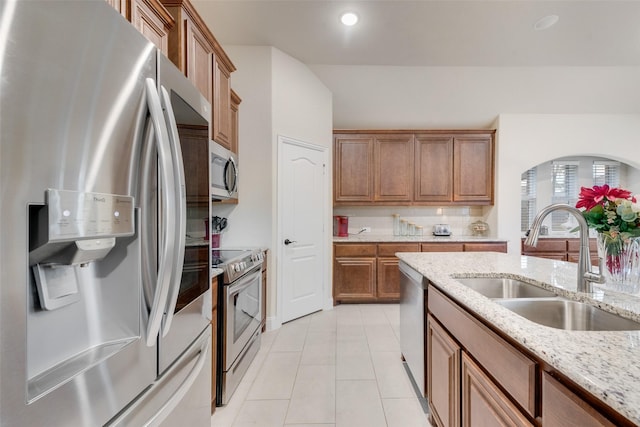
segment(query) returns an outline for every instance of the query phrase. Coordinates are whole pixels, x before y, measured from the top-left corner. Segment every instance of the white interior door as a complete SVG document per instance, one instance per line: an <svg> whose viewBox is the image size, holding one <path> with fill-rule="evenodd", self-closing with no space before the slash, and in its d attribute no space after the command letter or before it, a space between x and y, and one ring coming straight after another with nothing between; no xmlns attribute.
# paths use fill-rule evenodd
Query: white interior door
<svg viewBox="0 0 640 427"><path fill-rule="evenodd" d="M279 144L278 186L279 190L279 211L280 225L279 229L281 262L280 276L281 290L281 319L283 323L322 309L323 305L324 271L324 231L326 194L325 175L326 152L324 148L280 137Z"/></svg>

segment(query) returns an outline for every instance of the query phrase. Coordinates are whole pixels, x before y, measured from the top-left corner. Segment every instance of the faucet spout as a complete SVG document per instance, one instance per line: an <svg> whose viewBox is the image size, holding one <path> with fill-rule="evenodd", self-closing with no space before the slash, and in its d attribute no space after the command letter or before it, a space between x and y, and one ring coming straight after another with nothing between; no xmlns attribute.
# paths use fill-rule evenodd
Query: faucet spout
<svg viewBox="0 0 640 427"><path fill-rule="evenodd" d="M567 212L577 219L579 227L580 239L580 243L578 264L577 287L578 292L582 292L589 293L593 292L592 287L592 282L603 283L605 278L601 275L593 272L591 266L589 243L589 231L587 223L580 210L567 204L552 204L540 210L534 219L526 238L524 244L528 246L537 246L541 227L544 220L549 213L560 210ZM600 266L602 269L602 263L600 259Z"/></svg>

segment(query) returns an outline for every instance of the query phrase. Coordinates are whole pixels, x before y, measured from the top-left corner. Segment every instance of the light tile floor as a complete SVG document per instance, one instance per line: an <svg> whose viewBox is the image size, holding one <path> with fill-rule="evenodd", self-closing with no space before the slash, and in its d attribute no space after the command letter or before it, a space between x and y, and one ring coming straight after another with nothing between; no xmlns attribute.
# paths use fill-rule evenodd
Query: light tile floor
<svg viewBox="0 0 640 427"><path fill-rule="evenodd" d="M378 426L429 427L424 400L419 400L401 360L399 341L399 305L395 304L342 304L329 311L322 311L288 323L277 330L265 333L262 337L262 347L227 406L218 408L212 418L212 427L241 427L245 426L276 427L332 426L339 427L374 427Z"/></svg>

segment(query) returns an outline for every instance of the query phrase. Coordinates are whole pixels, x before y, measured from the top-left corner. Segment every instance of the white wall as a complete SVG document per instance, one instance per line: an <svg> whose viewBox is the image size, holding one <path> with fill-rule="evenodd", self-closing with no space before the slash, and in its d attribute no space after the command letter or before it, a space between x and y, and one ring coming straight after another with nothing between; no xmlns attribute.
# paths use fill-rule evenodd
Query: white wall
<svg viewBox="0 0 640 427"><path fill-rule="evenodd" d="M328 148L327 180L331 179L332 113L332 102L331 93L306 66L295 59L272 47L252 46L224 46L225 51L238 70L231 77L232 87L242 99L239 111L239 150L240 164L239 205L214 205L212 214L228 217L230 225L222 237L221 246L228 247L261 246L270 249L268 277L267 328L277 327L277 309L278 255L279 243L277 232L277 136L281 135ZM329 193L325 215L328 222L331 215L331 194ZM325 284L330 276L331 263L326 263ZM327 251L330 247L329 232L327 238Z"/></svg>
<svg viewBox="0 0 640 427"><path fill-rule="evenodd" d="M311 65L311 69L334 94L334 128L431 128L435 129L458 128L491 128L498 115L507 113L542 114L640 114L640 67L419 67Z"/></svg>
<svg viewBox="0 0 640 427"><path fill-rule="evenodd" d="M489 212L488 223L497 230L499 236L509 239L509 253L520 253L520 178L522 173L532 167L555 158L578 155L606 157L626 163L636 168L640 167L640 152L637 148L640 131L640 115L584 114L542 114L538 115L526 114L500 114L497 126L496 175L496 189L495 205ZM628 188L632 191L640 192L639 188Z"/></svg>

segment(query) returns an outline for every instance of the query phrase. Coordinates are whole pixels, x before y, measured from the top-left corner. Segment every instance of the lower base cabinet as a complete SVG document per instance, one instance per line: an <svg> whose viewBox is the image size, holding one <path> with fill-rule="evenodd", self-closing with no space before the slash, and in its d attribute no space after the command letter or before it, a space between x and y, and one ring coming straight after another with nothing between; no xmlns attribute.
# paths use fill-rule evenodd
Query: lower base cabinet
<svg viewBox="0 0 640 427"><path fill-rule="evenodd" d="M521 413L516 406L512 404L507 396L503 393L471 358L466 353L462 352L462 427L489 426L534 426Z"/></svg>
<svg viewBox="0 0 640 427"><path fill-rule="evenodd" d="M549 374L545 372L542 379L542 422L544 427L592 427L601 426L612 427L615 425L605 418L587 403L570 390L555 379Z"/></svg>
<svg viewBox="0 0 640 427"><path fill-rule="evenodd" d="M461 348L438 323L432 316L428 316L427 325L427 369L428 373L427 390L427 395L429 399L430 419L431 424L439 427L460 426L460 364Z"/></svg>
<svg viewBox="0 0 640 427"><path fill-rule="evenodd" d="M457 242L417 243L334 243L333 282L333 290L334 304L343 303L362 303L399 302L400 296L400 275L398 266L399 260L394 254L401 252L459 252L482 251L507 252L507 242Z"/></svg>
<svg viewBox="0 0 640 427"><path fill-rule="evenodd" d="M485 324L436 287L430 284L427 291L428 306L426 339L427 369L427 395L430 411L430 421L434 426L443 427L513 426L518 427L606 427L635 425L607 406L596 397L575 386L569 386L555 377L563 377L548 366Z"/></svg>

